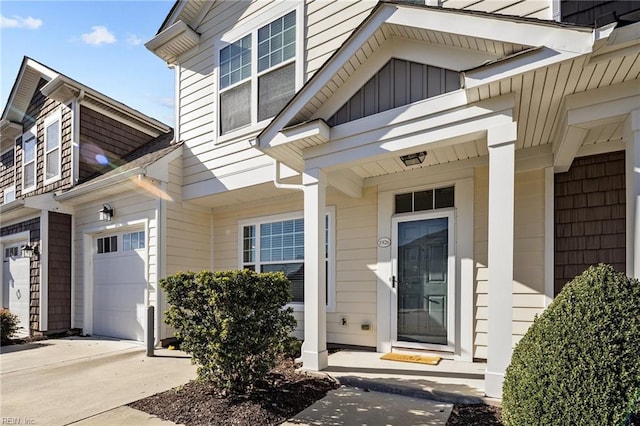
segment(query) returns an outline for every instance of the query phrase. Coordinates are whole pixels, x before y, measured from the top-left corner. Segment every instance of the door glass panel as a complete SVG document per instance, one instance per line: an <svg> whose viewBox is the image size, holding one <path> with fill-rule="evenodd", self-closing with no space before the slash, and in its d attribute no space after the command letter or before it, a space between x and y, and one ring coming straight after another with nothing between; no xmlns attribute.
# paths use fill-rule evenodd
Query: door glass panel
<svg viewBox="0 0 640 426"><path fill-rule="evenodd" d="M448 274L448 247L449 219L441 218L418 220L398 223L398 285L397 336L399 341L447 345L447 320Z"/></svg>

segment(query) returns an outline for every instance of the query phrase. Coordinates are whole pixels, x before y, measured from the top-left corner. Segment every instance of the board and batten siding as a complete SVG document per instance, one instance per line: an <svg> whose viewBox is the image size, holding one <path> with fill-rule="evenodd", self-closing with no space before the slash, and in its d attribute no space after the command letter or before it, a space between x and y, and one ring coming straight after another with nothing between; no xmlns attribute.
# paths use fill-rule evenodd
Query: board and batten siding
<svg viewBox="0 0 640 426"><path fill-rule="evenodd" d="M99 221L97 213L105 202L109 202L113 208L115 213L112 222L107 226L113 226L111 230L105 230L104 233L119 232L125 230L124 226L115 226L121 224L125 225L132 222L144 220L148 220L147 251L147 274L151 290L150 295L150 301L155 304L158 279L157 274L157 235L156 214L157 200L143 192L133 191L128 191L119 195L105 196L104 200L86 203L76 207L74 216L75 220L74 228L75 260L74 294L73 298L74 308L73 328L83 328L84 304L84 287L94 279L90 276L85 276L84 265L85 256L93 257L95 251L93 239L91 247L84 247L84 237L86 230L94 230L106 227L104 222Z"/></svg>
<svg viewBox="0 0 640 426"><path fill-rule="evenodd" d="M335 289L336 311L327 313L327 342L376 347L376 310L377 280L376 276L377 258L376 240L377 232L377 187L367 187L362 198L354 199L332 191L327 196L327 206L335 206L336 266L336 284ZM281 198L269 204L263 202L251 207L231 207L214 211L214 270L220 271L239 268L238 250L239 222L243 220L295 212L303 212L303 202L301 194L293 194ZM304 314L301 310L294 313L297 323L295 337L303 339ZM370 324L370 330L364 332L360 327L362 323ZM347 318L347 326L342 326L342 318Z"/></svg>
<svg viewBox="0 0 640 426"><path fill-rule="evenodd" d="M515 176L514 237L513 323L512 336L514 346L520 339L532 323L536 314L541 314L544 308L544 169L533 171L517 172ZM490 286L488 272L488 193L489 171L487 167L475 169L474 242L475 274L474 311L474 358L487 359L487 333L488 293Z"/></svg>

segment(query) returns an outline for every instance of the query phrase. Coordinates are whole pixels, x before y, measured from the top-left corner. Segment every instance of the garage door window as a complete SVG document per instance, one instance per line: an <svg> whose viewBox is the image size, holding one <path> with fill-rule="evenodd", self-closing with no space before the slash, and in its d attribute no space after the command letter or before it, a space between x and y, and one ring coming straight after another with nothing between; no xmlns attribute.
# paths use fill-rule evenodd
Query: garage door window
<svg viewBox="0 0 640 426"><path fill-rule="evenodd" d="M98 254L117 252L117 236L109 236L111 237L97 238L97 250Z"/></svg>
<svg viewBox="0 0 640 426"><path fill-rule="evenodd" d="M139 232L135 232L127 233L123 234L123 251L130 251L138 249L141 249L145 247L145 234L144 230Z"/></svg>

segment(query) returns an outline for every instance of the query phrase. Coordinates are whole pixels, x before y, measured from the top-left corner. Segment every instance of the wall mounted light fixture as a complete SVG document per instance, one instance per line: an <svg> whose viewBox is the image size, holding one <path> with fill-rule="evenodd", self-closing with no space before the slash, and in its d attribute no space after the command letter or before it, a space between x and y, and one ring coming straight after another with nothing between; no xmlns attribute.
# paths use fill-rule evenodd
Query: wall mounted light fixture
<svg viewBox="0 0 640 426"><path fill-rule="evenodd" d="M23 257L27 257L30 258L35 256L35 257L39 256L39 250L37 245L30 245L28 242L26 245L22 246L21 250L22 254Z"/></svg>
<svg viewBox="0 0 640 426"><path fill-rule="evenodd" d="M403 162L405 166L412 166L422 164L427 155L427 151L423 151L415 153L400 156L401 161Z"/></svg>
<svg viewBox="0 0 640 426"><path fill-rule="evenodd" d="M102 209L99 210L99 217L100 221L109 222L113 216L114 215L114 211L110 204L106 203L104 203Z"/></svg>

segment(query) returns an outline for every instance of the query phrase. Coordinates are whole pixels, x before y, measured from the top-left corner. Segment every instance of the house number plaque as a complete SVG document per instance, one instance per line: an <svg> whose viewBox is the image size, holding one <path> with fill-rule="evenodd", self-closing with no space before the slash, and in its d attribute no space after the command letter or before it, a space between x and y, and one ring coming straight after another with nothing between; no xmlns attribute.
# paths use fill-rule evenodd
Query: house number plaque
<svg viewBox="0 0 640 426"><path fill-rule="evenodd" d="M378 247L383 248L389 247L391 244L391 239L387 237L383 237L377 240L379 241L377 243Z"/></svg>

